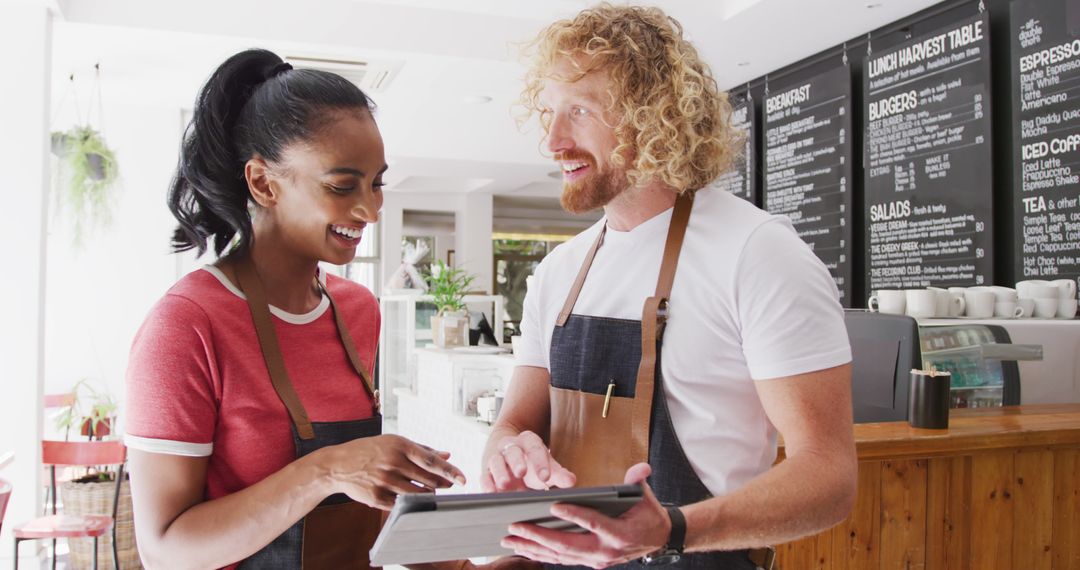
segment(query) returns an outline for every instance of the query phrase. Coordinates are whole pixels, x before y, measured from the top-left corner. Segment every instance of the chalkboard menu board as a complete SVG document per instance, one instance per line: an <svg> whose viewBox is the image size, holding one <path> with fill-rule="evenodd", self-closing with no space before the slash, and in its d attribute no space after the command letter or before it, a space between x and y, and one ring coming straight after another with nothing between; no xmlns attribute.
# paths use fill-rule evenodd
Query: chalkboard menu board
<svg viewBox="0 0 1080 570"><path fill-rule="evenodd" d="M989 22L985 13L866 57L864 69L864 140L866 265L869 289L988 284L992 283L992 190Z"/></svg>
<svg viewBox="0 0 1080 570"><path fill-rule="evenodd" d="M1015 261L1014 273L1017 279L1046 278L1076 278L1080 273L1080 145L1080 1L1039 0L1012 3L1011 19L1014 117L1013 140L1016 165L1013 188Z"/></svg>
<svg viewBox="0 0 1080 570"><path fill-rule="evenodd" d="M851 238L851 106L852 96L849 66L844 64L789 87L772 90L765 98L764 143L764 207L770 213L788 215L800 236L826 265L836 282L844 306L851 306L852 277L851 260L852 245Z"/></svg>
<svg viewBox="0 0 1080 570"><path fill-rule="evenodd" d="M730 101L732 105L732 126L743 134L744 138L740 153L729 170L719 177L713 185L719 188L732 193L752 203L756 201L756 183L754 154L756 133L755 126L754 100L746 93L738 95L732 93Z"/></svg>

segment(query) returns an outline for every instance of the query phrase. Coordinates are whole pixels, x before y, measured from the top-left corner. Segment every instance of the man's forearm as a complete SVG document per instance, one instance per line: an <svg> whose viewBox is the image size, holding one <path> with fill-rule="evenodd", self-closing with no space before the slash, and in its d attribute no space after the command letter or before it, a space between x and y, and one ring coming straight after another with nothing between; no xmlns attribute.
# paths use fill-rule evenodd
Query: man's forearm
<svg viewBox="0 0 1080 570"><path fill-rule="evenodd" d="M855 461L835 461L829 456L807 452L783 461L733 493L688 506L683 509L687 522L686 551L734 550L779 544L819 532L840 522L850 513L854 501L857 466Z"/></svg>

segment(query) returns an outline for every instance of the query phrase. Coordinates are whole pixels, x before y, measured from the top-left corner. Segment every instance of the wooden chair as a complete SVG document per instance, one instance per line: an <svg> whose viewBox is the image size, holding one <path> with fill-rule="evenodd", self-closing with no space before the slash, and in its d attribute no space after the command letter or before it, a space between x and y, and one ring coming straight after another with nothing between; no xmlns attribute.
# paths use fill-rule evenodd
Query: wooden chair
<svg viewBox="0 0 1080 570"><path fill-rule="evenodd" d="M14 528L15 546L14 568L18 568L18 551L20 542L27 540L52 539L52 568L56 569L56 539L61 538L77 538L90 537L94 538L93 559L93 568L97 570L98 538L111 531L114 569L119 570L116 536L114 521L117 511L126 458L126 448L121 441L42 441L42 462L51 468L51 515L37 518ZM112 511L112 515L56 515L56 466L109 466L118 466Z"/></svg>

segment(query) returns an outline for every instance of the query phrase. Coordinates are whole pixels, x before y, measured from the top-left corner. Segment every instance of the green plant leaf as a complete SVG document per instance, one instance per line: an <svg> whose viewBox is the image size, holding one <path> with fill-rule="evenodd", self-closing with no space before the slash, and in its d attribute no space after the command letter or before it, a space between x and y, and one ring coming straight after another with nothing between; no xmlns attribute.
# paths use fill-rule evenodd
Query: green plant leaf
<svg viewBox="0 0 1080 570"><path fill-rule="evenodd" d="M424 275L429 287L428 294L432 296L432 301L440 315L450 311L464 310L465 306L463 299L465 293L474 281L475 277L460 269L448 267L442 260L437 260Z"/></svg>
<svg viewBox="0 0 1080 570"><path fill-rule="evenodd" d="M54 424L58 430L69 430L73 427L80 428L85 422L89 421L95 433L103 422L111 427L110 421L116 416L118 406L110 394L102 390L96 389L88 380L84 378L72 386L71 393L74 397L73 403L62 411L57 417Z"/></svg>
<svg viewBox="0 0 1080 570"><path fill-rule="evenodd" d="M88 126L76 126L64 132L56 132L52 134L54 150L59 156L57 204L59 211L68 210L72 221L73 239L76 245L80 245L86 233L95 228L106 227L110 224L119 174L115 153L108 146L99 132Z"/></svg>

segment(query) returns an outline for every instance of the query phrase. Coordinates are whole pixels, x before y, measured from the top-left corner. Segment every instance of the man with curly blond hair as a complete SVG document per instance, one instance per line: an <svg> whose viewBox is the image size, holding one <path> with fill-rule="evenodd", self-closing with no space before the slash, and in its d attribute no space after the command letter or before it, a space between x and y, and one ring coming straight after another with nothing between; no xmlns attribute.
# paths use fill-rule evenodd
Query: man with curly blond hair
<svg viewBox="0 0 1080 570"><path fill-rule="evenodd" d="M853 505L856 475L850 388L850 350L837 291L828 271L783 217L771 216L736 197L707 186L730 165L737 139L730 123L730 106L693 46L683 38L681 26L658 9L603 4L547 27L536 40L523 98L526 109L539 116L549 150L564 172L563 206L572 213L604 208L604 219L553 251L540 265L526 297L518 362L510 390L484 454L484 487L493 491L645 482L643 501L617 519L583 507L556 505L552 514L587 529L584 533L563 532L528 524L513 524L503 544L520 555L551 565L634 568L661 563L689 569L730 570L767 566L765 547L822 530L844 519ZM786 459L775 466L778 433L784 437Z"/></svg>

